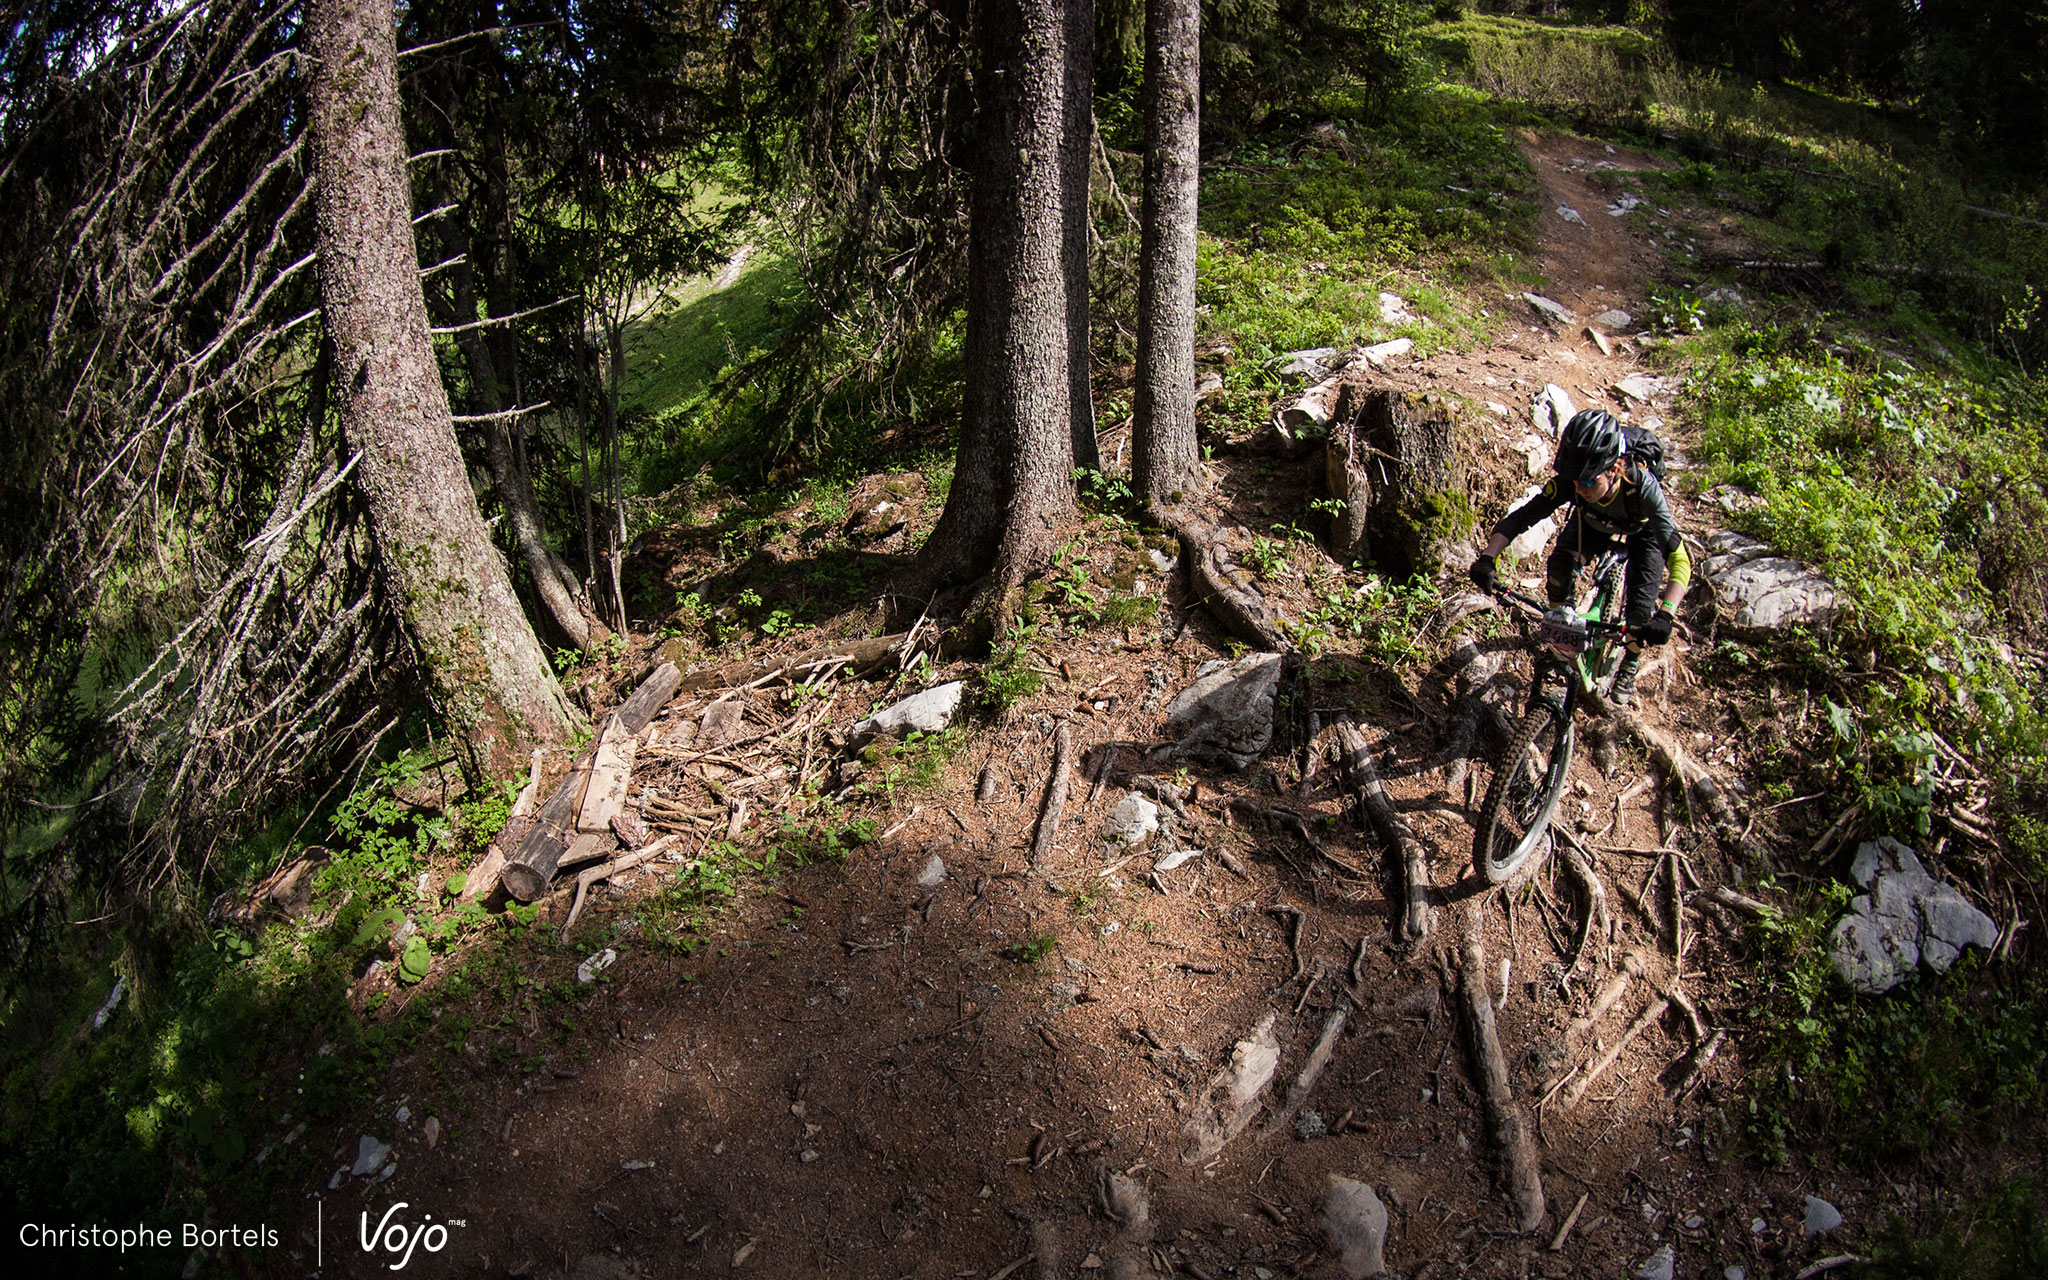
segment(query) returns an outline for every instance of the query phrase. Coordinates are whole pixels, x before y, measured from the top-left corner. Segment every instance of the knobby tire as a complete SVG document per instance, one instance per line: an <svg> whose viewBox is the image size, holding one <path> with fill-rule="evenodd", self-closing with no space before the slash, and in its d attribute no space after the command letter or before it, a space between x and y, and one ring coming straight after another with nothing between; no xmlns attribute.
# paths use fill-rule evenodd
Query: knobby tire
<svg viewBox="0 0 2048 1280"><path fill-rule="evenodd" d="M1496 769L1480 813L1474 847L1474 865L1487 884L1507 884L1522 872L1542 840L1559 798L1552 776L1562 774L1559 756L1569 751L1569 720L1561 720L1557 708L1539 700L1523 716ZM1534 780L1534 793L1510 794L1526 769L1531 746L1545 740L1545 734L1555 735L1542 757L1543 773ZM1511 803L1539 805L1539 811L1528 815L1526 822L1510 808Z"/></svg>

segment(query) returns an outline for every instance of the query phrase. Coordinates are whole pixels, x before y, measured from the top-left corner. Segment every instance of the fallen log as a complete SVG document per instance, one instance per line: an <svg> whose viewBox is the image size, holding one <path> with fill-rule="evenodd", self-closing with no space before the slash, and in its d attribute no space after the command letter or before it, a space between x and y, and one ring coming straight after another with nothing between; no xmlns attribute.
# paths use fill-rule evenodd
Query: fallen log
<svg viewBox="0 0 2048 1280"><path fill-rule="evenodd" d="M1468 912L1463 948L1460 989L1488 1123L1502 1157L1504 1183L1512 1202L1517 1229L1524 1233L1536 1231L1546 1210L1540 1174L1540 1165L1527 1121L1514 1097L1494 1020L1494 1007L1487 988L1483 930L1484 911L1474 908Z"/></svg>
<svg viewBox="0 0 2048 1280"><path fill-rule="evenodd" d="M589 744L573 763L568 773L536 813L534 825L505 864L499 879L511 897L528 904L545 893L568 843L582 801L583 785L602 738ZM674 663L663 663L639 686L613 716L624 733L637 737L678 690L681 676Z"/></svg>
<svg viewBox="0 0 2048 1280"><path fill-rule="evenodd" d="M1402 920L1402 933L1406 943L1418 943L1427 935L1430 925L1429 891L1431 886L1427 853L1411 827L1389 800L1372 764L1369 745L1348 717L1339 719L1335 726L1340 754L1340 765L1350 782L1359 805L1384 844L1394 853L1400 863L1405 905Z"/></svg>

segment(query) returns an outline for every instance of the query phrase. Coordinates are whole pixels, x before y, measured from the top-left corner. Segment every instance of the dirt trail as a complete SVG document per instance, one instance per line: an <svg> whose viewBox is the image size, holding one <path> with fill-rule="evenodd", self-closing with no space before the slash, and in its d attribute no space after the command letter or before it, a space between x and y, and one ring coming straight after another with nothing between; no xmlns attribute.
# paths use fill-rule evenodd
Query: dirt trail
<svg viewBox="0 0 2048 1280"><path fill-rule="evenodd" d="M1087 766L1108 743L1154 741L1158 687L1177 691L1221 648L1204 626L1169 623L1156 650L1103 638L1062 651L1071 673L955 760L946 782L888 817L902 828L841 866L809 867L736 906L693 956L629 946L602 988L570 1003L488 1007L449 1067L422 1056L396 1071L378 1108L340 1136L350 1158L358 1131L396 1138L400 1169L390 1181L323 1191L329 1227L404 1198L420 1212L463 1221L430 1274L641 1276L1037 1277L1086 1275L1109 1260L1120 1231L1096 1200L1099 1171L1114 1167L1148 1184L1155 1227L1145 1259L1158 1275L1340 1275L1312 1222L1330 1172L1373 1183L1388 1204L1388 1263L1405 1276L1624 1275L1669 1243L1682 1276L1739 1264L1752 1276L1788 1274L1819 1253L1799 1232L1802 1193L1825 1194L1853 1216L1859 1191L1762 1176L1723 1154L1741 1125L1726 1108L1733 1049L1676 1105L1657 1078L1687 1044L1675 1017L1642 1034L1569 1113L1530 1090L1564 1061L1563 1029L1632 950L1649 957L1649 972L1569 1058L1612 1044L1677 966L1644 858L1595 853L1619 932L1560 986L1576 905L1567 881L1504 912L1471 885L1464 799L1433 789L1443 701L1420 687L1393 691L1368 734L1391 791L1429 849L1439 907L1427 945L1400 949L1389 875L1346 878L1258 809L1283 804L1317 820L1336 859L1377 870L1385 856L1330 775L1281 800L1279 772L1205 772L1179 842L1213 852L1148 884L1139 864L1115 870L1094 837L1122 786L1091 796L1083 774L1047 877L1023 875L1051 746L1051 716L1068 718ZM1527 143L1545 194L1540 261L1550 295L1583 318L1609 307L1640 311L1667 218L1609 217L1610 172L1656 161L1550 134ZM1527 402L1547 381L1618 410L1611 384L1635 369L1627 343L1605 356L1580 332L1546 328L1517 296L1501 344L1401 369L1397 381L1500 404L1487 465L1499 491L1526 485ZM1537 1126L1549 1212L1536 1236L1515 1236L1446 964L1470 911L1483 910L1499 1027L1518 1101ZM1360 1005L1297 1123L1269 1136L1260 1121L1202 1165L1182 1162L1182 1133L1199 1093L1264 1014L1276 1012L1282 1084L1294 1076L1340 992ZM1626 752L1612 780L1580 761L1568 805L1626 815L1595 847L1659 843L1658 789L1641 755ZM1706 920L1690 922L1685 979L1713 1022L1725 939ZM1681 722L1701 697L1676 660L1648 682L1653 716ZM327 1251L328 1275L369 1275L387 1265L350 1246ZM445 1129L437 1146L392 1111L432 1099ZM976 805L974 778L991 751L997 800ZM1693 862L1710 881L1730 870L1703 841ZM619 918L633 907L600 894L592 919ZM1544 1248L1584 1197L1561 1251ZM561 956L539 977L563 979L578 957Z"/></svg>

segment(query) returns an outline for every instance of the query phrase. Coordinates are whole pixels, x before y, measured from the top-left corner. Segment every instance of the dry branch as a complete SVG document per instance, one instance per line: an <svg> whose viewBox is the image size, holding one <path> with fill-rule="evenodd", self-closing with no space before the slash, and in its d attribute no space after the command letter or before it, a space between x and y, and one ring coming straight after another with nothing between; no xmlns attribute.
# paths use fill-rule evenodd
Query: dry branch
<svg viewBox="0 0 2048 1280"><path fill-rule="evenodd" d="M1489 1126L1502 1153L1504 1181L1513 1205L1518 1230L1534 1232L1543 1217L1545 1206L1539 1163L1529 1126L1513 1093L1494 1022L1494 1009L1487 989L1483 929L1484 912L1475 908L1468 913L1463 949L1461 994Z"/></svg>
<svg viewBox="0 0 2048 1280"><path fill-rule="evenodd" d="M560 940L566 941L583 907L589 887L598 881L608 878L638 865L665 851L675 843L676 836L664 836L653 841L640 849L579 873L571 909L561 931Z"/></svg>
<svg viewBox="0 0 2048 1280"><path fill-rule="evenodd" d="M1579 1102L1595 1080L1617 1061L1632 1042L1659 1019L1672 1006L1668 995L1660 994L1644 1010L1622 1035L1615 1044L1565 1090L1562 1101L1564 1109L1569 1110Z"/></svg>
<svg viewBox="0 0 2048 1280"><path fill-rule="evenodd" d="M692 693L713 689L757 686L781 678L810 672L839 660L853 676L863 674L887 662L909 639L908 632L874 638L846 641L813 649L785 658L727 663L693 672L682 678L678 691Z"/></svg>
<svg viewBox="0 0 2048 1280"><path fill-rule="evenodd" d="M1271 1136L1284 1132L1307 1102L1319 1078L1331 1060L1337 1042L1350 1015L1351 1005L1340 994L1324 1023L1320 1036L1290 1087L1280 1108L1275 1111L1265 1128L1265 1135Z"/></svg>

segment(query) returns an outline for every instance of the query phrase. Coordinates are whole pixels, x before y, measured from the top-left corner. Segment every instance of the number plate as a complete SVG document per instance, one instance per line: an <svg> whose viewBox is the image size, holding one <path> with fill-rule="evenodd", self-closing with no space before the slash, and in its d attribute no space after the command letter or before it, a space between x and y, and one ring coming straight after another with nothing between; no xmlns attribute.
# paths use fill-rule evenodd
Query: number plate
<svg viewBox="0 0 2048 1280"><path fill-rule="evenodd" d="M1557 608L1546 612L1538 625L1537 636L1538 642L1560 654L1573 655L1585 652L1590 646L1590 629L1584 620L1568 608Z"/></svg>

